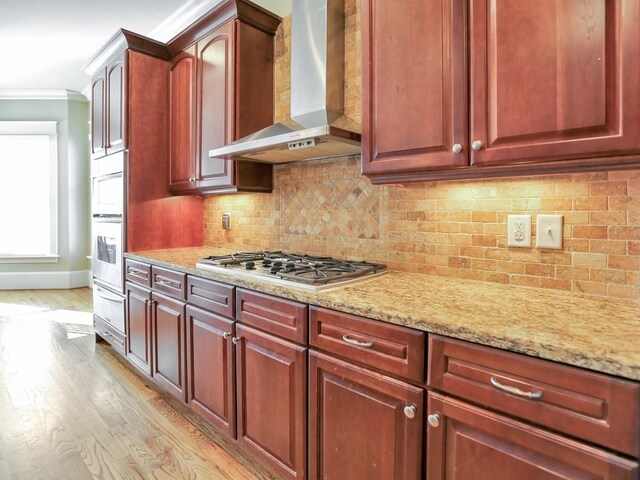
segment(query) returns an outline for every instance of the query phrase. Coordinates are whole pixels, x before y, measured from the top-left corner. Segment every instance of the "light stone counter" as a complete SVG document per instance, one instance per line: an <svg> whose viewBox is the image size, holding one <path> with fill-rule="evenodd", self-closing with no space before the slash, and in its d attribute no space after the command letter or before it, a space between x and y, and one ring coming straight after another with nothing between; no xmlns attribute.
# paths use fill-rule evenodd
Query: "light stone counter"
<svg viewBox="0 0 640 480"><path fill-rule="evenodd" d="M375 278L353 285L320 292L271 285L265 282L243 279L196 268L197 259L231 252L214 246L126 253L126 257L289 299L483 344L637 380L640 380L640 302L603 298L555 291L391 271Z"/></svg>

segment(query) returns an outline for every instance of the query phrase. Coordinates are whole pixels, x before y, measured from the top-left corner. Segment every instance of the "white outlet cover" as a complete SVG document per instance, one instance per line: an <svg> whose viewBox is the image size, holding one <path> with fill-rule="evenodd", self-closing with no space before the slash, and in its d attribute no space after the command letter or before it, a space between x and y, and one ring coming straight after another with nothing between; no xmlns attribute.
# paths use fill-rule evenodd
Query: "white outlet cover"
<svg viewBox="0 0 640 480"><path fill-rule="evenodd" d="M537 217L536 248L555 249L562 249L563 227L563 215L538 215Z"/></svg>
<svg viewBox="0 0 640 480"><path fill-rule="evenodd" d="M508 246L519 247L531 247L531 215L508 215L508 220L507 224L508 228Z"/></svg>

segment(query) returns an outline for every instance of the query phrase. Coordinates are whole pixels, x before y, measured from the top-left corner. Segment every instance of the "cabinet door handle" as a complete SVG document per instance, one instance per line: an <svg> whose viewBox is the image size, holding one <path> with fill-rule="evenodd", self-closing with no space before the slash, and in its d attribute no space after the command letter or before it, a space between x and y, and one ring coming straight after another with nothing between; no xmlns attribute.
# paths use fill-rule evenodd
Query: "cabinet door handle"
<svg viewBox="0 0 640 480"><path fill-rule="evenodd" d="M539 399L543 397L543 392L539 391L535 392L526 392L516 387L501 384L495 377L491 377L490 380L491 384L497 389L511 394L525 398L532 399Z"/></svg>
<svg viewBox="0 0 640 480"><path fill-rule="evenodd" d="M226 340L230 338L233 335L229 332L224 332L223 334L223 338Z"/></svg>
<svg viewBox="0 0 640 480"><path fill-rule="evenodd" d="M234 337L233 336L232 341L234 345L238 345L241 339L241 337Z"/></svg>
<svg viewBox="0 0 640 480"><path fill-rule="evenodd" d="M342 340L343 338L343 341L351 345L352 345L365 348L372 348L374 343L370 342L361 342L357 340L349 338L348 335L343 335Z"/></svg>
<svg viewBox="0 0 640 480"><path fill-rule="evenodd" d="M417 412L417 408L415 406L411 405L412 406L406 406L404 409L404 413L407 418L411 419L415 418Z"/></svg>
<svg viewBox="0 0 640 480"><path fill-rule="evenodd" d="M432 415L428 415L427 420L428 424L432 427L436 428L439 427L440 423L440 416L437 414L430 414Z"/></svg>
<svg viewBox="0 0 640 480"><path fill-rule="evenodd" d="M484 146L482 141L479 140L475 140L472 144L472 146L473 150L477 151L481 150Z"/></svg>
<svg viewBox="0 0 640 480"><path fill-rule="evenodd" d="M456 154L461 153L463 149L462 145L457 143L452 146L452 152Z"/></svg>

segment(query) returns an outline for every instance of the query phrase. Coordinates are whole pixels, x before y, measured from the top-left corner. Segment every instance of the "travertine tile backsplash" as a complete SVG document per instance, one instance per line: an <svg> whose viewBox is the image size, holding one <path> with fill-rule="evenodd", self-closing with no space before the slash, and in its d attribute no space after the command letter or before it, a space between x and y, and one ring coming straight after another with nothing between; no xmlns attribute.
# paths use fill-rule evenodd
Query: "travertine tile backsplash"
<svg viewBox="0 0 640 480"><path fill-rule="evenodd" d="M359 173L359 158L351 158L275 166L274 192L270 194L244 194L206 198L205 203L205 240L207 244L225 246L235 249L276 249L382 262L397 270L572 291L605 296L640 299L640 171L527 177L489 180L408 184L405 188L394 186L375 186ZM543 250L507 247L507 217L510 213L531 214L534 236L536 214L553 213L564 215L564 245L562 250ZM360 22L359 1L346 0L345 69L345 113L353 119L360 120ZM281 120L290 114L290 18L285 18L276 37L276 119ZM232 213L232 229L224 232L221 227L222 212Z"/></svg>
<svg viewBox="0 0 640 480"><path fill-rule="evenodd" d="M375 186L359 174L359 159L351 158L282 165L275 167L275 186L273 194L245 194L208 198L205 202L205 239L207 244L249 249L278 249L382 262L397 270L572 291L605 296L640 299L640 171L526 177L488 180L407 184L405 188L396 186ZM564 245L562 251L507 247L507 215L511 213L532 215L532 229L535 236L535 215L542 213L564 214ZM220 219L223 212L232 213L232 230L221 230Z"/></svg>

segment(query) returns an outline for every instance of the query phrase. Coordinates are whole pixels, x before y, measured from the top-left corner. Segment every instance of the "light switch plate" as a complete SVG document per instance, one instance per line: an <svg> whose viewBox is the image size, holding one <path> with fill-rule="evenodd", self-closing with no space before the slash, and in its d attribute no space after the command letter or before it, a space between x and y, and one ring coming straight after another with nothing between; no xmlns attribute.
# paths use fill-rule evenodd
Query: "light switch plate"
<svg viewBox="0 0 640 480"><path fill-rule="evenodd" d="M562 249L563 225L563 215L537 215L536 248L557 249Z"/></svg>
<svg viewBox="0 0 640 480"><path fill-rule="evenodd" d="M508 246L521 247L531 247L531 215L508 215Z"/></svg>

